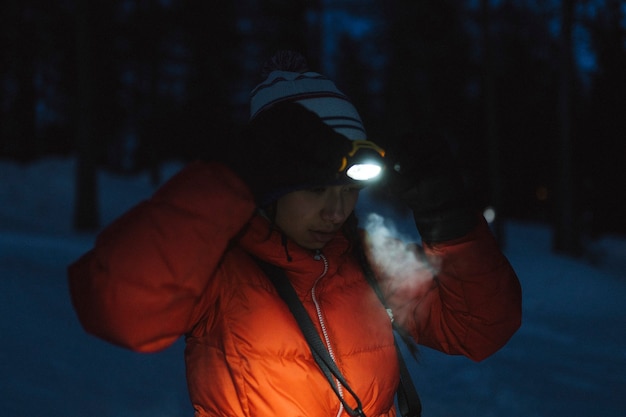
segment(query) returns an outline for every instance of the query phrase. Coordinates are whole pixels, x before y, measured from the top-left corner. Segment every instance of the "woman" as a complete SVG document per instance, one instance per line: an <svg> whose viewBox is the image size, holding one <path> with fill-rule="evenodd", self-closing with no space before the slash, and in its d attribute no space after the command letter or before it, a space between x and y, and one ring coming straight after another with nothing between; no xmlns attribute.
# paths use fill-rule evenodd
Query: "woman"
<svg viewBox="0 0 626 417"><path fill-rule="evenodd" d="M253 93L251 119L226 162L197 162L188 166L153 195L114 222L99 235L94 248L69 268L70 291L78 316L87 331L113 343L144 353L166 348L184 334L188 385L196 416L341 416L360 399L364 416L395 416L394 395L400 379L389 308L394 319L416 342L452 354L462 354L479 361L502 347L520 325L520 287L514 272L498 248L483 219L468 210L450 169L431 169L432 177L410 167L410 159L405 154L404 171L381 184L413 209L424 247L416 257L437 258L437 271L415 264L407 270L393 271L387 259L376 256L375 237L358 231L354 210L361 186L338 172L355 139L367 139L359 115L344 95L325 77L292 65L272 73ZM334 389L316 363L296 320L261 266L264 262L283 270L348 385L333 381ZM387 305L383 306L373 287L378 286ZM376 282L373 286L365 274L372 269Z"/></svg>

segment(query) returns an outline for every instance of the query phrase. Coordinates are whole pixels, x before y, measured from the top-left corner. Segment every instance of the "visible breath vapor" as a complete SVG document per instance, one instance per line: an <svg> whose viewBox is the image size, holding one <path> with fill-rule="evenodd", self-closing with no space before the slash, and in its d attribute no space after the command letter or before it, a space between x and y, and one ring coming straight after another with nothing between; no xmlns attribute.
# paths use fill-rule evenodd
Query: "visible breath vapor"
<svg viewBox="0 0 626 417"><path fill-rule="evenodd" d="M428 291L432 286L434 276L437 272L437 267L433 263L433 259L428 259L420 252L415 244L407 244L408 239L399 232L392 221L386 219L375 213L369 213L364 226L368 233L368 245L370 260L375 267L389 296L393 297L395 302L402 304L407 301Z"/></svg>

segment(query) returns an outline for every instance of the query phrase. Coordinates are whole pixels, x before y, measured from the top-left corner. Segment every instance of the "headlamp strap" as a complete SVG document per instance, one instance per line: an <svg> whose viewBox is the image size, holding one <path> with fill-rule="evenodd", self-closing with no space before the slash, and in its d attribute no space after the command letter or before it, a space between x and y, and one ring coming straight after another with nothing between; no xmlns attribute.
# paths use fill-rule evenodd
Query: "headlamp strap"
<svg viewBox="0 0 626 417"><path fill-rule="evenodd" d="M369 149L374 151L382 157L385 155L385 151L373 142L366 140L352 140L352 148L347 155L342 158L342 163L339 169L339 172L343 172L344 170L348 168L348 160L356 155L357 152L362 149Z"/></svg>

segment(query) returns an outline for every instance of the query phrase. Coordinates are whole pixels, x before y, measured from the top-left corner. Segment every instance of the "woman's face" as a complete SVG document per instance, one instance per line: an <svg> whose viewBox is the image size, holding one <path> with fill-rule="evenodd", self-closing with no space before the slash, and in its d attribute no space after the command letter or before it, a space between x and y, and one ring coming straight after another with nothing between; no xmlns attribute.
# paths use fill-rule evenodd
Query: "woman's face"
<svg viewBox="0 0 626 417"><path fill-rule="evenodd" d="M323 248L335 235L355 208L361 187L353 185L340 185L336 186L325 186L291 192L278 199L276 210L276 224L286 235L302 247L313 250Z"/></svg>

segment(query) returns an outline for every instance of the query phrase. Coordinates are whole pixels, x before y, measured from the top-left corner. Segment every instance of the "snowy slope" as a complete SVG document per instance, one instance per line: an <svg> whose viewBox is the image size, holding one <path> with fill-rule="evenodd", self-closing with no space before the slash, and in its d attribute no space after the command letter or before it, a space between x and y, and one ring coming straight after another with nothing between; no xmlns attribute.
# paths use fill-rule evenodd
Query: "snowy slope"
<svg viewBox="0 0 626 417"><path fill-rule="evenodd" d="M73 159L47 159L26 167L6 162L0 162L0 329L3 335L0 356L0 416L93 417L193 416L187 396L184 374L182 340L162 353L141 355L105 343L84 333L73 312L67 292L65 267L92 246L94 235L78 235L71 231L71 208L73 204ZM424 417L515 417L572 416L626 417L626 240L610 236L594 243L596 265L550 254L550 231L545 226L508 222L506 253L519 275L524 291L524 325L504 349L478 364L461 357L451 357L422 347L420 363L411 365L424 405ZM99 177L102 221L104 225L153 191L146 174L129 179L101 172ZM176 163L165 167L166 178L179 168ZM403 219L397 225L407 233L406 224ZM364 205L360 209L367 212L371 207Z"/></svg>

